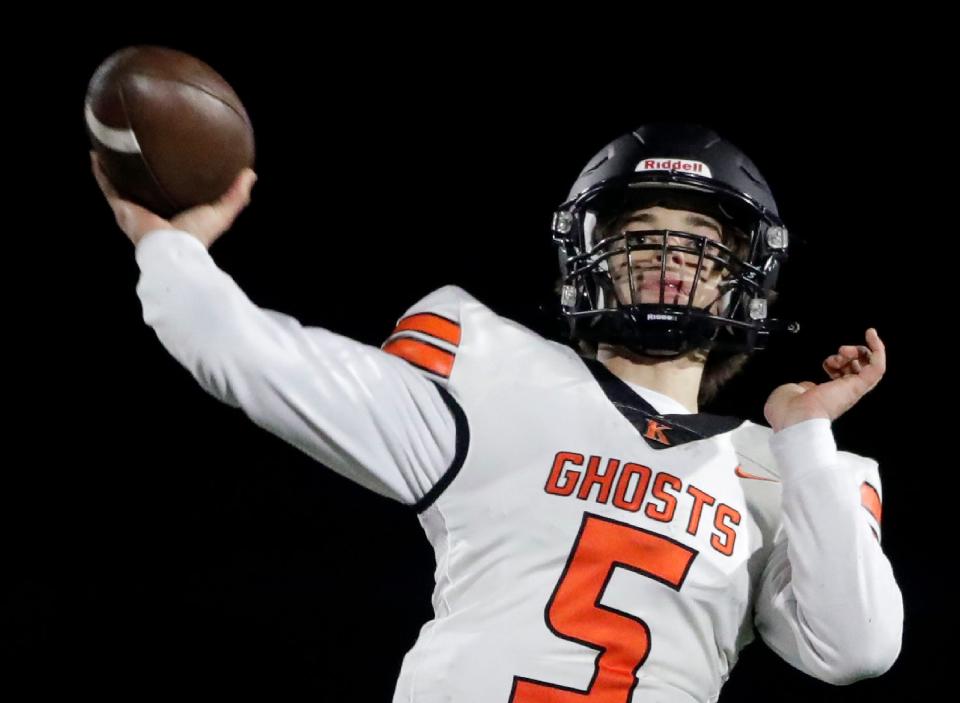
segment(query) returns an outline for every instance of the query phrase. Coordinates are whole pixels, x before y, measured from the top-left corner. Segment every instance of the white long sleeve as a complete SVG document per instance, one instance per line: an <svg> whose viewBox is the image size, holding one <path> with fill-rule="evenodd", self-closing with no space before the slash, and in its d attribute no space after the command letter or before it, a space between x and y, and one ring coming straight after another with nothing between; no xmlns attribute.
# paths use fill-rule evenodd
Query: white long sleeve
<svg viewBox="0 0 960 703"><path fill-rule="evenodd" d="M291 316L255 306L229 275L218 268L202 243L187 233L167 229L150 232L137 246L136 257L141 273L136 291L142 303L144 321L154 329L161 343L211 395L232 406L241 408L254 423L292 444L332 470L380 494L408 504L415 504L438 482L455 456L456 429L451 411L436 385L396 356L322 328L304 326Z"/></svg>
<svg viewBox="0 0 960 703"><path fill-rule="evenodd" d="M796 424L771 436L770 446L781 472L783 522L763 575L756 611L756 623L763 640L787 662L816 678L838 685L880 675L891 667L900 653L903 622L902 596L888 560L872 527L870 513L863 508L857 471L865 468L874 488L880 489L875 460L837 451L829 420L817 419Z"/></svg>

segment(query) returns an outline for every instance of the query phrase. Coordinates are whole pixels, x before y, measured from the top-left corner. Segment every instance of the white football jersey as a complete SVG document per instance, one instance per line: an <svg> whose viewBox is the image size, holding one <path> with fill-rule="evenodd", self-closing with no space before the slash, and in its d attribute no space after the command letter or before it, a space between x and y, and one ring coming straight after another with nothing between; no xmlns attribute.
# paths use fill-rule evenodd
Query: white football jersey
<svg viewBox="0 0 960 703"><path fill-rule="evenodd" d="M742 648L758 635L786 661L821 680L842 684L883 673L899 655L903 614L900 591L880 544L882 490L875 460L836 450L828 419L805 421L776 433L748 421L688 412L673 399L618 379L598 363L497 314L457 286L443 286L407 309L380 350L255 306L189 234L161 230L144 239L137 250L144 317L165 345L208 391L341 474L414 507L436 554L435 614L404 659L394 703L602 703L715 701Z"/></svg>

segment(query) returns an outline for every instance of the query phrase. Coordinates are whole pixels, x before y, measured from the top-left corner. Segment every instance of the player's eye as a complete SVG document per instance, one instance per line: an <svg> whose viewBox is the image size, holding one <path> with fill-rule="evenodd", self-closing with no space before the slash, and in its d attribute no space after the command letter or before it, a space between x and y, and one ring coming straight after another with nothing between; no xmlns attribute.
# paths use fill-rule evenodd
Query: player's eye
<svg viewBox="0 0 960 703"><path fill-rule="evenodd" d="M646 231L638 230L623 230L620 235L625 239L627 244L641 244L645 243L650 239L650 235Z"/></svg>

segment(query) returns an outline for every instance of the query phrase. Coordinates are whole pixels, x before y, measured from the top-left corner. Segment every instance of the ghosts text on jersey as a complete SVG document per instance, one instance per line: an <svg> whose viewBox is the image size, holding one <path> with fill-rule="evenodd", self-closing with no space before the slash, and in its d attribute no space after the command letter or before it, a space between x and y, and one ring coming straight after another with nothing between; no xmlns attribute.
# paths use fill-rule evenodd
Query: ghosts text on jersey
<svg viewBox="0 0 960 703"><path fill-rule="evenodd" d="M701 529L711 530L709 543L714 550L725 556L732 556L737 535L735 526L740 524L741 516L737 510L723 503L718 504L715 498L692 484L684 485L681 479L665 471L657 472L646 466L613 458L607 459L602 471L603 458L595 455L588 456L570 451L560 451L555 456L545 487L546 493L559 496L574 496L580 500L612 505L626 511L637 512L643 509L647 518L666 523L679 519L685 519L688 534L696 536ZM689 511L677 516L678 500L684 493L693 498ZM710 527L703 528L703 517L705 510L713 519Z"/></svg>

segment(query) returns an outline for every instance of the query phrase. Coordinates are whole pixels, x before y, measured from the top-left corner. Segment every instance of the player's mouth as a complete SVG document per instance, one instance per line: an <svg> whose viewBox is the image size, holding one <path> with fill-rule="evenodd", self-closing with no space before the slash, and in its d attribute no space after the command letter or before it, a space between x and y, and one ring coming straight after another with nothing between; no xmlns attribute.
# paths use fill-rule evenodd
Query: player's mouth
<svg viewBox="0 0 960 703"><path fill-rule="evenodd" d="M659 280L638 283L635 293L637 302L650 303L659 303L661 294L661 284ZM667 281L663 287L662 291L663 297L663 302L667 304L683 304L689 299L686 291L682 283Z"/></svg>
<svg viewBox="0 0 960 703"><path fill-rule="evenodd" d="M668 291L671 289L677 292L685 294L687 292L682 282L678 279L671 279L669 278L664 281L664 290ZM661 287L661 281L657 280L651 280L641 284L640 289L645 290L651 289L654 290L659 291Z"/></svg>

